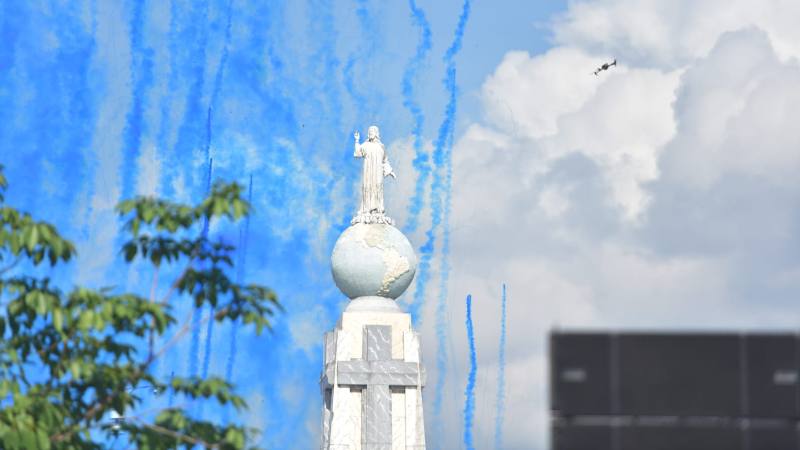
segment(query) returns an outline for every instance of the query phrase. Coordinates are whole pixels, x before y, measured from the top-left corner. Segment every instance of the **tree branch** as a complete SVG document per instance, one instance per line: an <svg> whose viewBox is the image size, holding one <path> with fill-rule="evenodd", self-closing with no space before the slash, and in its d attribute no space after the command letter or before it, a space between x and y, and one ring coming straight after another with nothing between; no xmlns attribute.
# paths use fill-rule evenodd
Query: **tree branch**
<svg viewBox="0 0 800 450"><path fill-rule="evenodd" d="M0 268L0 275L2 275L7 272L14 268L17 264L18 265L22 258L21 255L18 255L13 262L12 262L8 265L2 268Z"/></svg>
<svg viewBox="0 0 800 450"><path fill-rule="evenodd" d="M152 356L153 352L155 333L155 316L151 320L151 327L149 335L148 350L148 359ZM150 300L151 304L155 302L155 292L157 287L158 279L158 269L160 267L156 266L154 271L151 285Z"/></svg>
<svg viewBox="0 0 800 450"><path fill-rule="evenodd" d="M51 442L60 442L68 438L78 430L81 422L92 419L102 408L109 405L122 391L115 389L105 398L100 400L87 410L87 411L75 424L64 431L50 437ZM194 310L192 310L188 318L182 328L156 353L148 357L131 376L132 384L136 384L149 366L154 361L160 357L184 335L190 330L191 320ZM208 320L218 318L226 313L230 305L228 305L207 318L202 319L200 323L201 325Z"/></svg>
<svg viewBox="0 0 800 450"><path fill-rule="evenodd" d="M131 418L143 426L156 432L194 445L200 445L208 449L217 449L221 447L217 444L210 444L198 438L194 438L190 436L156 425L147 423L135 417Z"/></svg>

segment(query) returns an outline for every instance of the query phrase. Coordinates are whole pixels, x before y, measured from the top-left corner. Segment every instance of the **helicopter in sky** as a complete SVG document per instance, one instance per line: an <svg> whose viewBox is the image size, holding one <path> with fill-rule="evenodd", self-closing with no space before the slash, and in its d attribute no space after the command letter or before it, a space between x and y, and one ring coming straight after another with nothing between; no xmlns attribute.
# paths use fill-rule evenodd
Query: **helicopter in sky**
<svg viewBox="0 0 800 450"><path fill-rule="evenodd" d="M617 66L617 62L615 58L612 63L605 63L603 64L592 73L597 77L599 72L607 70L612 66Z"/></svg>

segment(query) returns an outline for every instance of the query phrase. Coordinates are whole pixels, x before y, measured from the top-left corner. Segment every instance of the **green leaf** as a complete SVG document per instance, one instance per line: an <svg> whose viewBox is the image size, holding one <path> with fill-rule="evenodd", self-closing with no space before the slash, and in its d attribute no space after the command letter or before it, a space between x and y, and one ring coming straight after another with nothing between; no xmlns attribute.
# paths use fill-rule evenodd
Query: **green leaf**
<svg viewBox="0 0 800 450"><path fill-rule="evenodd" d="M45 253L43 249L39 249L41 250L35 252L33 255L33 263L34 265L38 265L43 259L45 255Z"/></svg>
<svg viewBox="0 0 800 450"><path fill-rule="evenodd" d="M134 243L130 242L129 242L125 244L123 248L124 256L126 262L130 262L135 258L137 251L137 247Z"/></svg>
<svg viewBox="0 0 800 450"><path fill-rule="evenodd" d="M38 242L38 228L34 225L26 229L25 245L28 250L31 251L34 249Z"/></svg>
<svg viewBox="0 0 800 450"><path fill-rule="evenodd" d="M47 311L47 299L43 293L37 292L36 298L36 302L35 306L37 314L44 315Z"/></svg>
<svg viewBox="0 0 800 450"><path fill-rule="evenodd" d="M230 428L225 432L224 440L231 445L237 448L243 448L245 445L245 435L243 431L239 429L234 428Z"/></svg>
<svg viewBox="0 0 800 450"><path fill-rule="evenodd" d="M93 326L94 322L94 310L86 310L79 315L78 322L78 328L83 331L87 331Z"/></svg>
<svg viewBox="0 0 800 450"><path fill-rule="evenodd" d="M101 314L94 314L93 327L99 331L103 331L106 327L106 323Z"/></svg>
<svg viewBox="0 0 800 450"><path fill-rule="evenodd" d="M57 331L61 332L63 328L64 319L64 315L63 311L59 308L57 308L53 310L53 324L54 326Z"/></svg>
<svg viewBox="0 0 800 450"><path fill-rule="evenodd" d="M150 223L154 217L155 215L155 210L152 205L147 204L142 206L140 215L145 223Z"/></svg>
<svg viewBox="0 0 800 450"><path fill-rule="evenodd" d="M19 361L19 358L17 350L15 348L11 348L7 350L8 358L9 356L10 361L15 363Z"/></svg>
<svg viewBox="0 0 800 450"><path fill-rule="evenodd" d="M80 363L76 360L72 360L69 364L69 369L71 374L74 379L78 379L80 377L81 371L81 367Z"/></svg>

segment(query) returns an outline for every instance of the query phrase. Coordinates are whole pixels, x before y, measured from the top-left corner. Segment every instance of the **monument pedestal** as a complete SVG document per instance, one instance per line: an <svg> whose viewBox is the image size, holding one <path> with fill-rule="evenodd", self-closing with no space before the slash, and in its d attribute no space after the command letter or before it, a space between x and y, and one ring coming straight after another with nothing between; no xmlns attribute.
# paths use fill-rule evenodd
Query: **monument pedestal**
<svg viewBox="0 0 800 450"><path fill-rule="evenodd" d="M368 129L368 141L361 144L358 132L355 133L354 157L363 159L360 207L349 227L342 232L334 247L331 258L332 275L338 288L351 300L334 330L325 334L323 368L321 382L323 404L322 449L330 450L420 450L425 448L423 411L421 391L425 381L425 373L421 365L419 336L412 329L410 315L402 311L395 302L410 285L416 270L416 257L413 247L401 231L392 226L392 220L386 216L383 203L383 178L394 176L376 125Z"/></svg>
<svg viewBox="0 0 800 450"><path fill-rule="evenodd" d="M421 389L425 381L425 372L421 365L419 335L412 330L410 315L401 311L392 299L378 297L360 297L351 301L334 330L325 334L324 349L324 369L321 382L324 400L322 448L326 450L401 450L425 448L424 426Z"/></svg>

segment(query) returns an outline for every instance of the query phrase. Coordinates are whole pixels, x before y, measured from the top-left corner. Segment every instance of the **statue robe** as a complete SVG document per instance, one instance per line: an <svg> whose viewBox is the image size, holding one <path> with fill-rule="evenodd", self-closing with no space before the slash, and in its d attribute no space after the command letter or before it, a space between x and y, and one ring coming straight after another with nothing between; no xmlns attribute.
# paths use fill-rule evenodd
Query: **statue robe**
<svg viewBox="0 0 800 450"><path fill-rule="evenodd" d="M356 147L354 157L364 159L362 171L361 200L359 210L359 215L373 213L384 214L383 178L391 172L384 146L380 141L368 141Z"/></svg>

